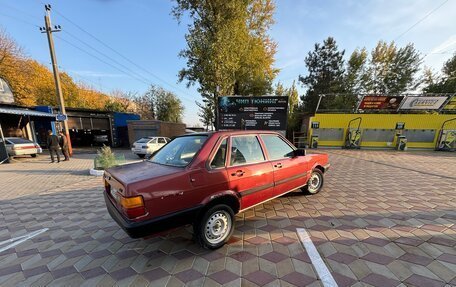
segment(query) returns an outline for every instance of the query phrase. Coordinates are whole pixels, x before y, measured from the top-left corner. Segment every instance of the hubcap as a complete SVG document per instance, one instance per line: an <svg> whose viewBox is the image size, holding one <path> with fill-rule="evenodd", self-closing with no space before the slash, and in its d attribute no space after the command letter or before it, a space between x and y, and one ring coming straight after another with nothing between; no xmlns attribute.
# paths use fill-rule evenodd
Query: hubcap
<svg viewBox="0 0 456 287"><path fill-rule="evenodd" d="M231 218L226 211L221 210L212 214L207 221L205 227L205 236L208 242L212 244L216 244L221 242L226 239L231 228Z"/></svg>
<svg viewBox="0 0 456 287"><path fill-rule="evenodd" d="M320 177L318 174L315 173L314 172L309 180L308 186L309 191L313 192L317 191L320 186L321 182Z"/></svg>

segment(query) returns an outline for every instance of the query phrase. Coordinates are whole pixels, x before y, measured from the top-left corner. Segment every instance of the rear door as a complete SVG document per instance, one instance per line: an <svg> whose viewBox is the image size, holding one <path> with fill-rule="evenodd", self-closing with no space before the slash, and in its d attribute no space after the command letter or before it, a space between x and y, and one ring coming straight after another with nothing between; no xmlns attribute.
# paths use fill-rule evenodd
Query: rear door
<svg viewBox="0 0 456 287"><path fill-rule="evenodd" d="M158 149L165 145L167 143L165 139L165 138L160 137L159 139L158 137L158 143L157 147Z"/></svg>
<svg viewBox="0 0 456 287"><path fill-rule="evenodd" d="M305 156L293 157L293 152L294 148L285 140L277 134L263 134L260 136L274 171L274 185L273 196L277 196L302 186L306 184L308 175L307 173L308 167L308 160Z"/></svg>
<svg viewBox="0 0 456 287"><path fill-rule="evenodd" d="M229 181L229 186L231 190L238 192L241 196L241 209L248 208L268 199L272 196L273 186L273 171L271 163L266 160L265 156L260 144L259 140L256 135L244 135L240 136L232 136L230 139L229 158L227 170Z"/></svg>

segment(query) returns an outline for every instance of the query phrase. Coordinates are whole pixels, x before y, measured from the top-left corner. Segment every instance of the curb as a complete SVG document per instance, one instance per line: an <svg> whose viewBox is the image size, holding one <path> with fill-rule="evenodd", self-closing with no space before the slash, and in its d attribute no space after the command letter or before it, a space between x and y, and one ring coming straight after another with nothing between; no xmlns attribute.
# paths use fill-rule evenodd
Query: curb
<svg viewBox="0 0 456 287"><path fill-rule="evenodd" d="M104 170L97 170L92 168L93 169L90 169L89 173L91 174L89 175L96 176L103 176L104 174Z"/></svg>

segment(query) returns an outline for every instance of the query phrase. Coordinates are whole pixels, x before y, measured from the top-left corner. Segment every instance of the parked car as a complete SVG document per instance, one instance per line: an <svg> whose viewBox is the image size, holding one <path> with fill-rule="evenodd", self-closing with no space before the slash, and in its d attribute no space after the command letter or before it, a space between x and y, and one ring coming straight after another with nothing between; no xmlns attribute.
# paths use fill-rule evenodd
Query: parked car
<svg viewBox="0 0 456 287"><path fill-rule="evenodd" d="M13 157L15 156L26 155L30 155L35 158L38 154L42 153L42 149L39 145L39 144L27 139L22 138L18 137L6 137L5 140L6 148L9 156Z"/></svg>
<svg viewBox="0 0 456 287"><path fill-rule="evenodd" d="M185 224L193 224L195 237L201 246L210 249L219 248L227 242L234 230L235 214L300 188L304 191L313 194L318 193L321 189L324 181L323 174L329 169L328 154L312 154L306 155L305 150L296 148L278 133L263 131L218 132L189 134L177 137L157 152L150 160L112 168L106 171L104 177L105 189L104 196L108 211L114 220L133 238L141 237Z"/></svg>
<svg viewBox="0 0 456 287"><path fill-rule="evenodd" d="M109 140L108 135L104 134L98 134L100 135L95 135L93 136L93 140L94 144L99 145L105 145L109 144Z"/></svg>
<svg viewBox="0 0 456 287"><path fill-rule="evenodd" d="M149 156L169 142L172 140L166 137L148 137L146 138L142 138L133 143L133 145L131 149L134 154L143 159L146 155Z"/></svg>

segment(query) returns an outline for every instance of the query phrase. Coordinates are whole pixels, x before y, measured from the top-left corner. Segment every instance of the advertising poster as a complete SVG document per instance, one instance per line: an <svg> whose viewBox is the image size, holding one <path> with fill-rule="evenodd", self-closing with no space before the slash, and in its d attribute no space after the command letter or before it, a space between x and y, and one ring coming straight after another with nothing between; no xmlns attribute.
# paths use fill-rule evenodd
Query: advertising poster
<svg viewBox="0 0 456 287"><path fill-rule="evenodd" d="M435 97L427 96L407 96L399 110L436 110L440 109L447 99L447 96L433 96Z"/></svg>
<svg viewBox="0 0 456 287"><path fill-rule="evenodd" d="M394 111L398 109L400 105L400 104L404 98L404 96L386 96L368 95L363 98L359 107L360 110L385 110Z"/></svg>
<svg viewBox="0 0 456 287"><path fill-rule="evenodd" d="M269 96L253 97L220 97L218 103L219 118L218 123L218 128L222 130L238 129L245 130L286 130L287 122L288 97L273 97Z"/></svg>
<svg viewBox="0 0 456 287"><path fill-rule="evenodd" d="M456 96L453 96L443 108L443 111L455 111L456 113Z"/></svg>

